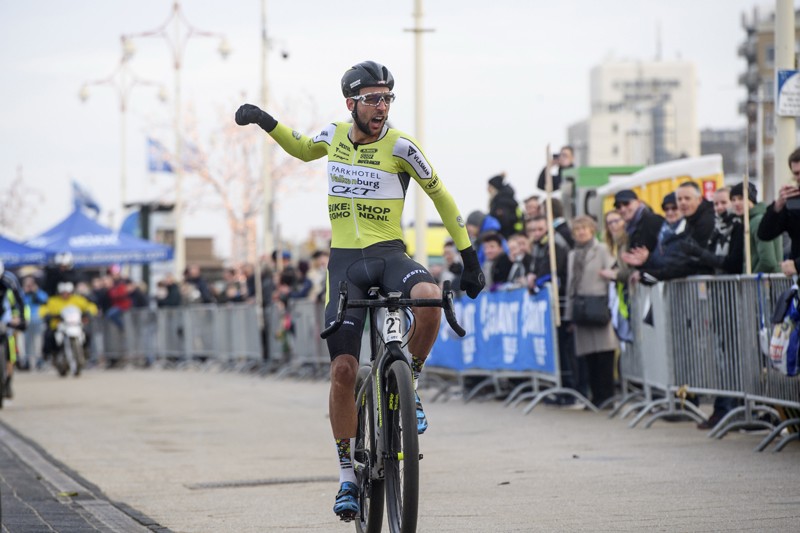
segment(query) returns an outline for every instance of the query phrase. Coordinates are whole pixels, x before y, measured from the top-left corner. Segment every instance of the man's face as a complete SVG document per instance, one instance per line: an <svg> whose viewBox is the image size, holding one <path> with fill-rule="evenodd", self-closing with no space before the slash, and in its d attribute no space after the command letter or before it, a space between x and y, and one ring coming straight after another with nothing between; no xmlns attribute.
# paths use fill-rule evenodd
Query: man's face
<svg viewBox="0 0 800 533"><path fill-rule="evenodd" d="M792 173L792 177L795 181L797 186L800 186L800 162L793 162L791 163L790 164L790 169Z"/></svg>
<svg viewBox="0 0 800 533"><path fill-rule="evenodd" d="M354 119L362 133L377 137L388 119L389 105L382 98L377 105L369 105L362 100L357 102L351 98L347 98L347 104L348 108L351 112L355 109L355 114ZM380 93L390 93L389 87L364 87L359 92L359 96L379 94Z"/></svg>
<svg viewBox="0 0 800 533"><path fill-rule="evenodd" d="M744 213L744 207L745 201L743 196L736 196L731 198L731 207L733 211L736 215L742 216ZM752 208L754 204L750 203L750 208Z"/></svg>
<svg viewBox="0 0 800 533"><path fill-rule="evenodd" d="M32 278L26 278L23 283L23 289L24 291L29 293L33 292L38 288L35 282Z"/></svg>
<svg viewBox="0 0 800 533"><path fill-rule="evenodd" d="M527 218L532 218L540 215L540 204L538 199L534 198L526 201L524 205Z"/></svg>
<svg viewBox="0 0 800 533"><path fill-rule="evenodd" d="M638 209L640 204L638 200L623 200L616 203L615 206L617 210L625 221L628 222L634 218L635 214Z"/></svg>
<svg viewBox="0 0 800 533"><path fill-rule="evenodd" d="M503 251L501 245L495 241L485 241L482 245L486 258L490 260L494 260L501 255Z"/></svg>
<svg viewBox="0 0 800 533"><path fill-rule="evenodd" d="M527 226L526 226L528 234L532 242L536 243L540 242L547 232L546 221L544 220L537 220L535 221L529 222Z"/></svg>
<svg viewBox="0 0 800 533"><path fill-rule="evenodd" d="M718 191L714 193L713 203L715 211L717 215L721 215L728 211L731 205L731 200L728 191Z"/></svg>
<svg viewBox="0 0 800 533"><path fill-rule="evenodd" d="M702 199L698 191L691 187L677 187L676 196L679 210L683 215L685 217L691 217L696 211L701 203Z"/></svg>
<svg viewBox="0 0 800 533"><path fill-rule="evenodd" d="M443 258L446 264L450 265L454 263L456 259L456 251L454 246L445 246L443 249Z"/></svg>
<svg viewBox="0 0 800 533"><path fill-rule="evenodd" d="M569 149L562 148L559 155L558 163L560 167L570 167L573 163L573 155Z"/></svg>

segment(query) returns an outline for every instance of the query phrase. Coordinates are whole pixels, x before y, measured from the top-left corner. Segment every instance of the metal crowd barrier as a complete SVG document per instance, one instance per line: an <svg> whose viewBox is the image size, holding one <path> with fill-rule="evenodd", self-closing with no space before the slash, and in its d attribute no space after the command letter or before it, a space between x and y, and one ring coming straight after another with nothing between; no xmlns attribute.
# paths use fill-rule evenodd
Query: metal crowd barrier
<svg viewBox="0 0 800 533"><path fill-rule="evenodd" d="M286 334L287 346L284 347L282 365L277 375L280 379L287 376L306 378L323 378L328 376L330 361L325 343L320 338L324 316L324 305L308 300L289 300L288 309L277 312L273 322L278 328L285 329L287 312L291 325L291 333Z"/></svg>
<svg viewBox="0 0 800 533"><path fill-rule="evenodd" d="M772 368L770 362L760 349L759 331L763 326L771 330L769 320L777 296L791 286L792 280L781 275L755 276L703 276L671 281L650 287L637 286L631 293L632 307L631 322L635 337L633 360L642 362L641 373L634 363L621 367L629 379L641 379L645 400L629 406L622 413L623 418L636 411L631 428L650 414L646 427L666 416L684 416L699 421L704 419L702 412L686 398L695 395L732 398L737 404L709 433L709 437L720 438L732 430L742 428L761 428L772 430L756 449L761 451L786 428L800 424L799 419L790 419L776 425L768 420L778 418L777 407L800 409L800 379L783 375ZM787 435L775 448L782 449L789 441L798 439L798 433Z"/></svg>
<svg viewBox="0 0 800 533"><path fill-rule="evenodd" d="M261 338L255 306L246 304L229 305L203 305L154 309L132 309L122 314L123 328L104 318L94 318L89 325L92 337L91 350L92 359L102 359L111 364L134 362L186 364L211 362L228 367L240 364L251 364L262 360Z"/></svg>

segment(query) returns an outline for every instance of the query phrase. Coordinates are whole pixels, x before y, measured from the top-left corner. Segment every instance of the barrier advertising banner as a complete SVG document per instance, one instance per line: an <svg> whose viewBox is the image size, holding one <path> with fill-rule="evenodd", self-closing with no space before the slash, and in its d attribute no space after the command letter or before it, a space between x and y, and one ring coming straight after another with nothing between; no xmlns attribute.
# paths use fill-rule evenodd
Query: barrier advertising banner
<svg viewBox="0 0 800 533"><path fill-rule="evenodd" d="M554 374L556 370L553 319L550 307L549 285L532 296L524 289L480 294L474 301L464 296L455 302L458 321L468 333L464 338L458 338L443 319L438 338L427 361L426 365L457 370L477 369L511 371L536 371Z"/></svg>

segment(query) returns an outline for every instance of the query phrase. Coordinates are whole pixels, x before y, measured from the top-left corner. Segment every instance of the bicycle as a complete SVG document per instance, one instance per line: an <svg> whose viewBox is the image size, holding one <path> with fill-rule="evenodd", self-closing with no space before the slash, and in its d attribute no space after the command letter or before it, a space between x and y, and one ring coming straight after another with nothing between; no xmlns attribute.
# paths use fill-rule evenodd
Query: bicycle
<svg viewBox="0 0 800 533"><path fill-rule="evenodd" d="M453 295L448 281L444 283L441 299L420 299L402 298L402 293L394 292L382 297L375 286L368 291L370 299L347 301L347 282L340 284L336 320L321 333L323 340L341 327L347 308L368 308L370 322L370 362L359 369L355 387L358 427L353 449L353 463L359 486L360 513L355 520L356 530L360 533L378 533L382 530L384 493L388 516L389 529L393 533L412 533L416 531L419 496L419 462L423 455L419 453L415 393L409 361L403 351L403 317L413 307L442 307L449 326L462 338L466 333L457 322L453 306ZM381 309L385 310L383 320L377 319Z"/></svg>

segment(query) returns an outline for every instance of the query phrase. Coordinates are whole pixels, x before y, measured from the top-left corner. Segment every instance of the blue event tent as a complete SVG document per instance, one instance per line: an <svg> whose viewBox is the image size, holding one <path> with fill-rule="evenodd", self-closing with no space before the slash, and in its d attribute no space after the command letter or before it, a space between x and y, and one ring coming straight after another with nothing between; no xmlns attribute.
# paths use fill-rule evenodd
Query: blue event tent
<svg viewBox="0 0 800 533"><path fill-rule="evenodd" d="M71 252L75 266L95 266L119 263L145 263L167 261L172 258L172 251L170 247L116 232L101 225L78 210L75 210L65 219L49 230L25 243L29 246L44 249L48 259L52 259L57 253Z"/></svg>
<svg viewBox="0 0 800 533"><path fill-rule="evenodd" d="M44 250L33 248L6 238L0 235L0 259L6 267L15 267L34 264L43 264L46 260L46 253Z"/></svg>

